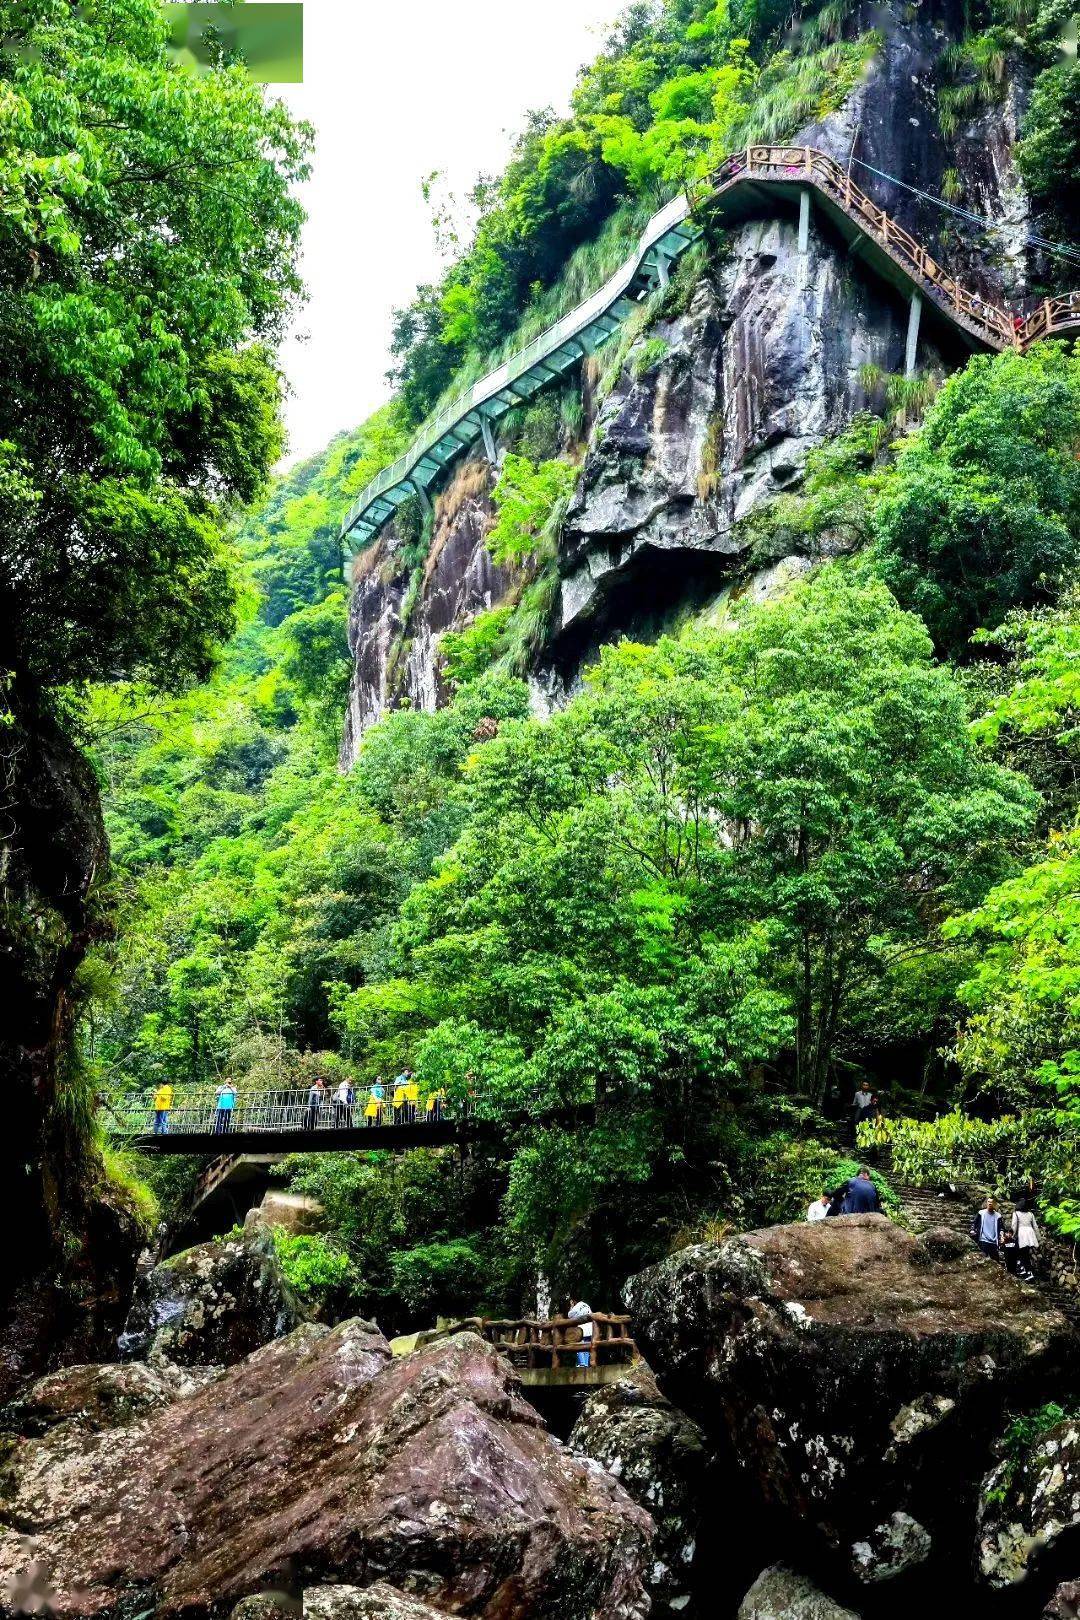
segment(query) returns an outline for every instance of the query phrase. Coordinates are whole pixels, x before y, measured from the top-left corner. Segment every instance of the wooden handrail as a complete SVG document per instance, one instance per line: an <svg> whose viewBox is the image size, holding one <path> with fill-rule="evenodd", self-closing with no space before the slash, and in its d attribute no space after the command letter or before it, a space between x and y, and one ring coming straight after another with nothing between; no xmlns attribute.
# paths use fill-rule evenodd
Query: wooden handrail
<svg viewBox="0 0 1080 1620"><path fill-rule="evenodd" d="M750 179L758 182L809 183L831 199L885 249L913 279L946 302L952 315L993 347L1021 349L1048 332L1073 324L1080 326L1080 311L1075 293L1058 301L1063 307L1053 323L1043 309L1017 327L1007 311L967 289L947 274L916 239L895 221L860 188L832 157L812 147L752 144L726 161L716 175L715 194L720 194Z"/></svg>

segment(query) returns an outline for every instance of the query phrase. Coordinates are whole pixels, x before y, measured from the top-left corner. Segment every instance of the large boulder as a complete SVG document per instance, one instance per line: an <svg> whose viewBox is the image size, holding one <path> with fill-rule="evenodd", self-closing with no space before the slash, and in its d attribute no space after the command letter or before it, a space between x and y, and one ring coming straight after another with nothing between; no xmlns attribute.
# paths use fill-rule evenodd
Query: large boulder
<svg viewBox="0 0 1080 1620"><path fill-rule="evenodd" d="M231 1365L266 1343L289 1333L304 1319L304 1312L284 1278L271 1233L255 1230L227 1239L219 1239L195 1246L154 1266L139 1280L129 1317L119 1343L122 1356L147 1360L153 1364Z"/></svg>
<svg viewBox="0 0 1080 1620"><path fill-rule="evenodd" d="M322 1334L308 1326L272 1343L190 1397L122 1429L59 1446L52 1434L15 1444L0 1481L8 1524L33 1537L33 1558L47 1572L54 1616L102 1620L130 1608L189 1619L221 1613L251 1593L339 1582L364 1587L383 1579L440 1609L499 1620L643 1619L649 1609L642 1582L650 1561L651 1521L610 1476L575 1459L552 1438L521 1396L510 1367L475 1334L461 1333L399 1360L372 1326L354 1320ZM14 1531L0 1534L0 1586L26 1587L27 1545Z"/></svg>
<svg viewBox="0 0 1080 1620"><path fill-rule="evenodd" d="M1009 1451L983 1481L978 1523L978 1559L981 1576L991 1587L1004 1588L1025 1581L1034 1562L1052 1549L1059 1554L1072 1547L1080 1558L1080 1417L1061 1422L1025 1448L1022 1456Z"/></svg>
<svg viewBox="0 0 1080 1620"><path fill-rule="evenodd" d="M972 1251L947 1257L878 1214L771 1228L685 1249L630 1280L624 1294L638 1339L668 1393L728 1446L751 1497L812 1532L849 1578L873 1584L925 1564L935 1543L970 1535L974 1519L974 1483L986 1467L994 1429L1003 1406L1053 1389L1077 1343L1063 1315Z"/></svg>
<svg viewBox="0 0 1080 1620"><path fill-rule="evenodd" d="M661 1609L679 1611L688 1601L691 1571L702 1521L709 1502L707 1479L709 1456L700 1427L663 1397L651 1372L642 1363L616 1382L589 1394L568 1440L574 1454L601 1464L654 1519L657 1530L648 1590Z"/></svg>
<svg viewBox="0 0 1080 1620"><path fill-rule="evenodd" d="M1080 1620L1080 1579L1067 1581L1058 1586L1048 1600L1041 1620Z"/></svg>
<svg viewBox="0 0 1080 1620"><path fill-rule="evenodd" d="M821 1591L806 1577L780 1564L762 1572L748 1592L739 1608L737 1620L859 1620L859 1616L849 1609L840 1605Z"/></svg>

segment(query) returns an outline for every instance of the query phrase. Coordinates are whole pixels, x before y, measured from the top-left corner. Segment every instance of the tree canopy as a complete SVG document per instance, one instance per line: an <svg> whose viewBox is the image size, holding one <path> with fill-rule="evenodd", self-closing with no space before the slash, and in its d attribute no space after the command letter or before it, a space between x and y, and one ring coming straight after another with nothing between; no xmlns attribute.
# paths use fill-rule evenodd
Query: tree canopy
<svg viewBox="0 0 1080 1620"><path fill-rule="evenodd" d="M9 660L18 674L40 685L61 686L124 675L172 688L207 670L215 645L231 630L234 581L221 534L231 508L255 496L282 447L273 345L301 291L294 260L303 213L290 188L306 172L307 134L233 67L198 76L168 60L166 16L154 0L106 0L80 9L58 0L6 7L0 71L0 360L6 383L0 407L0 600L15 637Z"/></svg>

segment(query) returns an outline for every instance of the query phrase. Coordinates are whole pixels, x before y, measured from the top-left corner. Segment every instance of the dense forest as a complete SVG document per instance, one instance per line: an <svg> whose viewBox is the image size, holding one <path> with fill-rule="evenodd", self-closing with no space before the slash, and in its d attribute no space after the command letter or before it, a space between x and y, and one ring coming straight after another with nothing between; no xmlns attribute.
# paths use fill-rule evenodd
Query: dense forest
<svg viewBox="0 0 1080 1620"><path fill-rule="evenodd" d="M1079 1110L1072 879L1076 853L1073 606L1080 525L1080 360L1063 344L971 362L947 381L880 379L880 406L811 454L802 483L745 519L755 564L822 542L843 553L779 598L685 619L657 643L609 645L560 714L534 718L526 678L555 585L552 539L577 477L585 407L575 390L517 413L507 427L490 550L524 570L524 594L447 636L442 651L454 699L436 713L401 707L367 732L351 772L337 756L351 670L337 531L343 509L438 401L595 285L658 204L747 138L780 138L840 107L878 44L836 5L807 14L793 33L776 8L672 0L631 7L575 89L570 116L533 115L505 172L470 198L479 223L444 275L396 317L393 401L237 515L277 452L272 373L257 344L226 361L213 346L235 338L208 317L203 383L180 390L171 441L149 442L136 401L112 399L104 340L86 381L85 445L113 479L88 495L84 473L49 486L68 524L123 521L132 543L103 627L104 578L67 576L63 646L44 550L19 664L89 750L104 800L112 863L98 902L112 921L80 970L79 1084L88 1095L235 1081L242 1091L350 1076L362 1085L409 1065L454 1096L478 1087L504 1115L599 1096L596 1125L575 1131L538 1123L461 1167L440 1153L297 1160L293 1180L331 1211L327 1255L344 1256L358 1303L398 1314L512 1305L544 1275L604 1289L687 1234L791 1215L838 1165L848 1098L860 1080L882 1092L898 1162L1036 1175L1064 1232L1080 1223L1073 1181ZM989 3L950 52L940 92L943 121L994 101L1002 52L1021 55L1035 81L1017 160L1048 230L1068 230L1079 147L1075 63L1057 52L1061 10ZM268 248L245 273L250 332L271 335L296 286ZM44 499L27 472L46 453L12 428L4 509L20 515ZM88 209L82 181L51 169L56 202L41 227L59 264L78 252L62 227L65 187ZM296 232L290 202L262 197L251 254ZM195 1167L175 1164L152 1172L166 1211L179 1207ZM304 138L267 113L285 172L300 172ZM43 330L59 365L64 330L79 331L75 292ZM431 533L418 510L404 515L420 575ZM181 487L180 455L229 498ZM705 244L688 259L670 302L707 271ZM172 354L166 343L146 374L158 399ZM232 232L244 200L232 196L221 221ZM110 1173L127 1185L135 1171L113 1154ZM1068 280L1069 261L1048 257L1046 274Z"/></svg>
<svg viewBox="0 0 1080 1620"><path fill-rule="evenodd" d="M280 344L305 296L298 271L314 133L250 78L225 29L198 70L175 59L159 0L0 0L0 943L7 1248L0 1300L0 1609L72 1620L439 1620L783 1620L980 1612L996 1620L1074 1620L1080 1609L1080 758L1080 81L1070 0L635 0L575 85L568 112L529 114L506 168L459 202L427 180L445 272L395 313L386 405L302 464L286 461ZM696 232L676 264L644 255L569 370L459 439L434 480L361 543L342 518L435 408L593 292L632 253L648 217L685 190ZM744 142L787 144L713 171Z"/></svg>

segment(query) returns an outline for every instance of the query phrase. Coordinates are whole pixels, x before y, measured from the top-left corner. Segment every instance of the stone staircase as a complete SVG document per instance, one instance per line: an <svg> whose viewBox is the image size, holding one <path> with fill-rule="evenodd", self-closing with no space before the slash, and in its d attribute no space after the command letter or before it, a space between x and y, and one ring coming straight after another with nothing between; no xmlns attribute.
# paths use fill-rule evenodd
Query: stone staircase
<svg viewBox="0 0 1080 1620"><path fill-rule="evenodd" d="M975 1188L963 1187L942 1191L896 1180L882 1163L881 1168L898 1200L903 1221L917 1236L933 1228L944 1228L968 1238L973 1211L982 1204L985 1196ZM1063 1285L1048 1273L1052 1250L1044 1232L1038 1256L1039 1271L1033 1285L1018 1284L1018 1286L1034 1286L1043 1298L1058 1308L1076 1327L1080 1329L1080 1289ZM999 1200L999 1206L1006 1220L1011 1215L1013 1206L1008 1200Z"/></svg>

